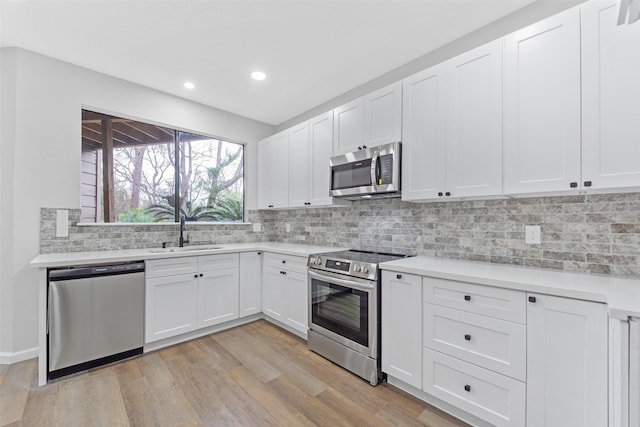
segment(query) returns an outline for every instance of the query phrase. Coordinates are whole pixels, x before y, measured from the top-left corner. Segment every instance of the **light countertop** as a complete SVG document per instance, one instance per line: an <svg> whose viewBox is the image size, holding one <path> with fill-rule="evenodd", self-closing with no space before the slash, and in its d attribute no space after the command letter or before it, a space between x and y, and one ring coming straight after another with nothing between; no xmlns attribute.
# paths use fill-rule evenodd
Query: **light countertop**
<svg viewBox="0 0 640 427"><path fill-rule="evenodd" d="M219 249L211 249L157 253L158 248L105 251L58 253L52 254L40 254L31 261L29 265L34 268L61 267L65 266L82 265L157 259L187 256L206 255L254 251L275 252L281 254L306 257L312 254L339 250L343 248L271 242L258 242L256 243L240 243L213 245L202 245L208 247L219 247ZM190 248L186 245L185 249Z"/></svg>
<svg viewBox="0 0 640 427"><path fill-rule="evenodd" d="M616 276L584 274L525 267L419 256L382 263L381 269L418 275L512 289L604 303L608 304L610 317L621 319L632 317L640 317L640 279L614 277Z"/></svg>

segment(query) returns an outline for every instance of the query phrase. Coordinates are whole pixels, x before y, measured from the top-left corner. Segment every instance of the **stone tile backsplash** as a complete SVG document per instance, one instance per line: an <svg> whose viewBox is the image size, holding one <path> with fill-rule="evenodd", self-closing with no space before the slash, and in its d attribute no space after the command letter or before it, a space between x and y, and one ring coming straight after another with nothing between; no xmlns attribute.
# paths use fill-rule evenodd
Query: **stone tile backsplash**
<svg viewBox="0 0 640 427"><path fill-rule="evenodd" d="M214 225L188 224L191 244L215 244L268 241L333 246L527 266L572 271L640 277L640 193L630 193L469 201L455 201L418 204L403 202L399 199L385 199L353 202L349 207L296 209L272 211L249 211L247 222L262 222L262 232L254 233L250 224ZM43 208L41 212L41 253L125 249L159 247L162 241L177 242L178 225L134 225L76 226L81 210L70 210L70 233L68 238L55 238L55 209ZM541 225L542 244L529 245L524 242L524 225ZM292 231L285 232L287 223Z"/></svg>

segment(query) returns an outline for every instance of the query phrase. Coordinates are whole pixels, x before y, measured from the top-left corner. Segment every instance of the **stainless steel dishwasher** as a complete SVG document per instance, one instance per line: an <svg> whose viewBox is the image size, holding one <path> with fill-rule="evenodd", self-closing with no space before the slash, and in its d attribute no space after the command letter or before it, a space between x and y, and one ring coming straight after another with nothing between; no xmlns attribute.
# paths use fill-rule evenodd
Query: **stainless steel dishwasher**
<svg viewBox="0 0 640 427"><path fill-rule="evenodd" d="M136 355L142 353L144 336L144 261L137 261L112 265L107 265L49 269L48 274L48 366L47 378L50 380Z"/></svg>

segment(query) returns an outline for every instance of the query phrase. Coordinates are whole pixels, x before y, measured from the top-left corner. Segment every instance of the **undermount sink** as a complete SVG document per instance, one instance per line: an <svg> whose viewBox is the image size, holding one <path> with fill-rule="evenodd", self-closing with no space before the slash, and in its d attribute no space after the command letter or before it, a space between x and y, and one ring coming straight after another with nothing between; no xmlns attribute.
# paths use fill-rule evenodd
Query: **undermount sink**
<svg viewBox="0 0 640 427"><path fill-rule="evenodd" d="M149 249L148 251L152 253L165 253L184 252L203 251L210 250L223 249L219 246L205 245L202 246L195 246L177 247L163 248Z"/></svg>

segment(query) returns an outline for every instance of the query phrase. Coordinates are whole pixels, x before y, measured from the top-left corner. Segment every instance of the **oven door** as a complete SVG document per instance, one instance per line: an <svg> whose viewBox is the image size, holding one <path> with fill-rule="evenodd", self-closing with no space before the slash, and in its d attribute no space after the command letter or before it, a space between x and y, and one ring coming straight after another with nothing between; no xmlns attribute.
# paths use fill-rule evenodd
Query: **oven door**
<svg viewBox="0 0 640 427"><path fill-rule="evenodd" d="M368 357L377 358L377 317L377 282L353 278L347 278L334 274L309 270L308 274L310 292L309 321L310 329L354 350Z"/></svg>

